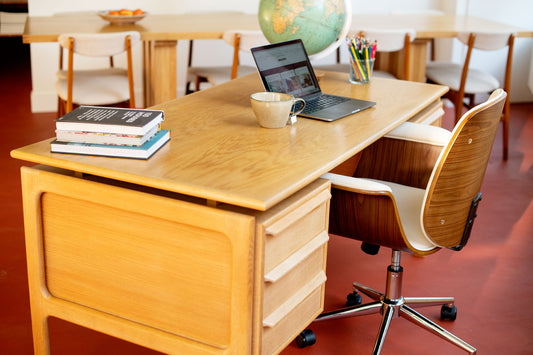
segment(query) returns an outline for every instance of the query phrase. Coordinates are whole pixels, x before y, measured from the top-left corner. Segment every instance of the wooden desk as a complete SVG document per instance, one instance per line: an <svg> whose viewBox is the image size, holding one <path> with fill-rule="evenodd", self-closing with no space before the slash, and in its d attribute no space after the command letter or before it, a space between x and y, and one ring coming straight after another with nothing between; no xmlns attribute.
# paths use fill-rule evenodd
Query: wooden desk
<svg viewBox="0 0 533 355"><path fill-rule="evenodd" d="M59 34L67 32L87 32L92 33L129 30L139 30L145 46L145 101L148 106L174 99L176 95L176 45L178 40L201 39L221 39L224 31L231 29L259 29L257 15L237 12L220 13L149 15L137 24L129 26L111 26L95 14L87 13L68 16L28 17L23 37L24 43L55 42ZM516 31L519 37L533 37L533 30L526 30L481 18L450 15L371 15L355 14L352 21L352 27L393 28L415 28L417 35L413 48L410 80L425 82L426 47L428 39L437 38L454 37L460 30L480 30L493 31L497 30Z"/></svg>
<svg viewBox="0 0 533 355"><path fill-rule="evenodd" d="M22 180L30 297L35 349L39 355L49 351L47 317L52 316L166 353L193 354L269 354L279 352L323 310L329 202L329 182L318 177L351 157L405 120L419 121L440 115L440 97L447 91L446 87L396 80L376 79L368 86L349 85L347 74L327 73L321 81L324 91L378 101L375 107L332 123L299 118L295 125L279 129L263 129L257 124L249 103L249 94L262 90L259 78L254 74L154 107L165 110L164 128L171 130L171 141L147 161L50 153L50 139L12 151L12 157L44 165L22 169Z"/></svg>

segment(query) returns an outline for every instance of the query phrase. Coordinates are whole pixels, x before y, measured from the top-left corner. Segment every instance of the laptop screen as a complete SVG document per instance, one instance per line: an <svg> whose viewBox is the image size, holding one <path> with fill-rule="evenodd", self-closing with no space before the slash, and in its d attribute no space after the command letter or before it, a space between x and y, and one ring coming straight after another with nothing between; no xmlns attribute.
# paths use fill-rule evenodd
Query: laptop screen
<svg viewBox="0 0 533 355"><path fill-rule="evenodd" d="M296 97L300 97L304 98L321 94L319 85L301 40L298 39L289 41L272 44L251 49L256 65L261 77L264 86L267 91L288 93Z"/></svg>

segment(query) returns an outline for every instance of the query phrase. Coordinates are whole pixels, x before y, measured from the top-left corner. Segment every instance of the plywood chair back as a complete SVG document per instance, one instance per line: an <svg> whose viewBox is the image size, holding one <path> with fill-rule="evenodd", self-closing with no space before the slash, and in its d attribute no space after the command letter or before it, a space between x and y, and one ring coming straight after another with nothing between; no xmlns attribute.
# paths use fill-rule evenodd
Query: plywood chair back
<svg viewBox="0 0 533 355"><path fill-rule="evenodd" d="M450 142L443 150L431 175L426 192L424 205L421 218L426 235L432 242L441 247L460 249L466 244L469 232L467 225L469 218L473 219L473 215L469 217L473 201L478 197L503 108L506 100L507 94L503 89L495 90L486 102L477 106L466 113L453 130Z"/></svg>
<svg viewBox="0 0 533 355"><path fill-rule="evenodd" d="M62 57L63 49L66 49L68 53L68 64L66 74L67 85L66 98L61 98L61 94L58 96L65 101L63 112L60 108L64 105L59 104L60 110L60 115L71 111L74 103L73 95L74 83L76 72L74 69L74 54L90 57L110 57L110 66L113 67L113 56L124 53L126 53L127 61L127 68L126 72L128 84L128 91L129 95L118 95L120 101L112 102L113 103L129 100L129 106L133 108L135 104L133 72L132 47L140 42L140 36L139 32L133 31L124 32L97 34L73 33L60 35L58 39L60 46L60 69L62 69ZM94 75L102 75L101 80L105 80L105 73L95 71ZM58 79L62 80L65 73L60 70L58 74ZM114 98L110 98L101 103L103 105L111 103ZM88 70L86 76L92 75ZM86 104L83 102L76 102L80 104Z"/></svg>

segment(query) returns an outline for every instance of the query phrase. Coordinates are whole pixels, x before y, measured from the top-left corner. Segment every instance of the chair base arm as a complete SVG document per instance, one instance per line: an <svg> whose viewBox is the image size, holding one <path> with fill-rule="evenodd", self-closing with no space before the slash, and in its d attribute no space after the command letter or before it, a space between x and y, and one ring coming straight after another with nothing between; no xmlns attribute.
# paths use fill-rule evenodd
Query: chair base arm
<svg viewBox="0 0 533 355"><path fill-rule="evenodd" d="M359 291L372 299L373 302L351 306L328 312L323 313L316 318L314 322L378 313L382 313L382 319L375 344L373 354L379 354L382 348L392 319L402 317L431 332L471 354L476 354L477 350L473 347L458 337L447 331L434 322L425 317L409 306L420 307L442 305L449 307L453 307L454 311L453 320L455 317L454 297L403 297L401 294L401 288L403 268L400 265L400 251L393 250L391 265L387 269L387 277L386 292L382 293L371 288L356 282L352 283L355 292ZM444 312L440 315L444 317Z"/></svg>
<svg viewBox="0 0 533 355"><path fill-rule="evenodd" d="M461 348L471 354L477 354L477 349L470 345L461 339L438 325L406 305L403 305L399 308L400 316L425 329L440 337L449 342Z"/></svg>

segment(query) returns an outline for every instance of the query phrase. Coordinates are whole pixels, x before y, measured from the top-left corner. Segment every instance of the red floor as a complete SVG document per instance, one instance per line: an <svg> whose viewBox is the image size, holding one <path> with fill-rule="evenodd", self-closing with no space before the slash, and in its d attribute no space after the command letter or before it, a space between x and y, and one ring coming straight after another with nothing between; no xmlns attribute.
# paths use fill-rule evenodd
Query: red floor
<svg viewBox="0 0 533 355"><path fill-rule="evenodd" d="M510 156L507 162L501 161L501 136L497 137L482 190L483 198L468 246L461 253L444 250L425 258L404 255L404 295L409 296L455 296L459 314L455 322L437 322L479 349L477 354L533 354L533 309L530 304L533 293L532 271L533 261L533 135L533 104L513 104L511 110L511 127ZM33 354L24 247L19 168L24 163L8 157L10 150L54 135L54 114L32 114L30 110L30 92L31 84L28 47L19 44L21 39L0 38L2 51L0 58L0 112L2 112L1 145L2 172L0 242L0 354ZM381 291L385 281L385 269L391 255L384 249L376 257L361 253L358 242L332 236L328 254L326 298L326 309L333 309L343 304L346 295L351 289L351 281L356 280ZM311 325L318 339L313 347L299 349L293 342L282 354L370 354L381 318L377 314L355 318L323 322ZM52 354L154 354L155 352L57 320L51 320ZM403 319L398 319L392 322L382 354L464 354L460 350ZM439 307L429 307L421 311L432 320L438 320ZM444 124L449 129L450 123L448 114Z"/></svg>

